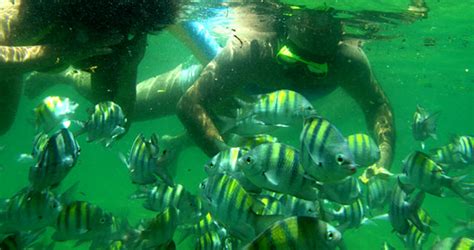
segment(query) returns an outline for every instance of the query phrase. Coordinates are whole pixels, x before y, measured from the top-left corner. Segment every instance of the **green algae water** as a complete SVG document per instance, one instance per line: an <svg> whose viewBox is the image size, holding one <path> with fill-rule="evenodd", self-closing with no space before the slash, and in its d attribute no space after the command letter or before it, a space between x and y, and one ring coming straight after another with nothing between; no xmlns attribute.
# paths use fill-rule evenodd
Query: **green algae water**
<svg viewBox="0 0 474 250"><path fill-rule="evenodd" d="M454 135L474 135L474 35L472 27L474 8L474 1L427 1L430 10L427 18L408 24L387 27L386 33L394 36L390 39L364 42L363 49L368 57L375 75L390 100L394 113L396 132L396 144L392 172L401 173L402 161L410 152L421 149L419 143L412 138L411 125L416 106L420 105L432 111L441 111L438 121L437 140L430 139L426 141L426 148L435 148L449 143ZM141 200L130 200L130 195L137 190L130 180L126 166L120 159L119 155L128 153L137 134L177 135L183 132L184 128L176 116L172 115L144 121L134 122L127 133L108 149L97 143L87 143L84 137L77 138L82 150L76 165L60 186L61 191L79 181L79 191L76 195L76 199L89 201L118 216L126 217L132 226L142 219L149 219L157 214L143 208ZM22 96L14 125L0 140L0 198L7 198L28 185L28 172L30 165L17 162L18 155L31 151L33 138L35 134L32 109L47 96L66 96L80 104L75 116L84 121L87 117L87 109L94 105L69 86L59 85L51 88L33 99ZM139 67L138 82L166 72L180 64L193 59L191 50L165 30L155 35L150 35L146 54ZM311 101L320 114L336 125L345 136L360 132L368 132L363 114L356 102L339 89L327 96ZM438 222L422 249L430 249L436 240L454 236L455 219L468 220L469 210L474 210L456 197L438 197L427 195L422 207ZM349 229L343 235L347 249L380 249L385 241L397 249L406 249L402 241L392 230L389 220L378 220L355 229ZM194 194L198 194L199 184L207 176L203 166L210 159L198 147L192 146L185 149L178 157L175 181ZM329 6L339 9L354 10L381 10L402 11L407 8L407 1L342 1L324 1ZM281 142L298 147L300 128L292 128L274 132ZM72 242L55 243L55 249L88 249L88 243L75 248ZM191 237L177 245L177 249L192 249L195 237ZM53 229L49 229L38 241L49 243ZM315 1L292 1L289 3L313 6Z"/></svg>

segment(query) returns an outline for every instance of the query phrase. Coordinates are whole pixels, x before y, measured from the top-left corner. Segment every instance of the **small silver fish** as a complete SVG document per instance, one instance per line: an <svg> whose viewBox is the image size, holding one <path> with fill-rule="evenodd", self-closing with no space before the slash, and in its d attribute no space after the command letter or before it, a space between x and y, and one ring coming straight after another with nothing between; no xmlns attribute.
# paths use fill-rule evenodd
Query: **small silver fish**
<svg viewBox="0 0 474 250"><path fill-rule="evenodd" d="M415 114L414 112L412 127L412 131L414 139L422 142L422 149L424 149L424 141L430 137L434 139L437 139L436 133L437 121L440 112L436 112L431 114L429 113L423 108L418 104Z"/></svg>

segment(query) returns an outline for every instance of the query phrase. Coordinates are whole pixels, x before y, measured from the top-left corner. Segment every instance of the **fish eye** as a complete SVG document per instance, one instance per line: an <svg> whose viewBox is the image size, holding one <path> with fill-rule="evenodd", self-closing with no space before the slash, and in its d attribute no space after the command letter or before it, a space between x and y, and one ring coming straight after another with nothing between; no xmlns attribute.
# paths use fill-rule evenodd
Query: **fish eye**
<svg viewBox="0 0 474 250"><path fill-rule="evenodd" d="M249 156L248 157L247 156L245 160L249 165L252 161L252 158Z"/></svg>
<svg viewBox="0 0 474 250"><path fill-rule="evenodd" d="M103 224L104 224L106 220L103 216L100 220L100 223Z"/></svg>
<svg viewBox="0 0 474 250"><path fill-rule="evenodd" d="M338 154L336 157L336 160L339 165L340 165L344 162L344 158L342 154Z"/></svg>
<svg viewBox="0 0 474 250"><path fill-rule="evenodd" d="M311 111L313 108L311 106L307 106L305 109L309 111Z"/></svg>
<svg viewBox="0 0 474 250"><path fill-rule="evenodd" d="M334 238L334 233L332 231L328 231L330 232L327 232L327 238L326 236L327 240L333 240Z"/></svg>
<svg viewBox="0 0 474 250"><path fill-rule="evenodd" d="M215 164L214 166L214 163L210 162L212 163L210 163L207 165L211 168L214 168Z"/></svg>

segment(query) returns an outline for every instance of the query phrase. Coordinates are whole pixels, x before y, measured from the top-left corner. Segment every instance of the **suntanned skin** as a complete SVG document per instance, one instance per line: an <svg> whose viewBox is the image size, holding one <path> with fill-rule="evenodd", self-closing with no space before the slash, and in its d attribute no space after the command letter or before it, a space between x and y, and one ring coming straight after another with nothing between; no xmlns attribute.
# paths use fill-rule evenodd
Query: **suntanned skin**
<svg viewBox="0 0 474 250"><path fill-rule="evenodd" d="M359 48L343 43L339 44L337 51L332 59L328 62L328 75L323 78L318 78L306 70L305 66L290 69L286 69L284 65L278 63L275 56L280 48L278 42L280 38L271 25L262 24L257 27L253 26L243 26L235 29L238 39L232 39L216 58L205 67L200 77L178 102L178 116L196 143L209 155L213 155L219 152L224 141L212 118L212 110L220 106L228 98L241 93L245 90L263 88L269 91L281 89L290 89L306 94L317 93L328 88L342 87L351 97L355 99L364 112L368 128L373 132L381 150L381 158L377 165L389 168L392 161L395 135L392 111L388 100L373 74L368 61L363 51ZM245 17L251 19L249 15Z"/></svg>
<svg viewBox="0 0 474 250"><path fill-rule="evenodd" d="M121 105L127 116L132 116L134 110L137 69L139 63L143 57L146 46L146 34L139 34L130 40L123 39L114 35L101 34L101 37L91 37L89 41L82 43L71 43L71 38L74 42L74 35L68 30L62 30L55 26L55 21L45 22L36 19L32 22L32 16L28 15L27 6L16 0L14 4L0 2L0 62L0 126L0 135L6 133L14 121L23 85L21 80L23 74L35 70L41 70L45 71L63 67L87 58L91 58L86 63L92 74L92 85L95 91L94 96L96 100L112 100Z"/></svg>

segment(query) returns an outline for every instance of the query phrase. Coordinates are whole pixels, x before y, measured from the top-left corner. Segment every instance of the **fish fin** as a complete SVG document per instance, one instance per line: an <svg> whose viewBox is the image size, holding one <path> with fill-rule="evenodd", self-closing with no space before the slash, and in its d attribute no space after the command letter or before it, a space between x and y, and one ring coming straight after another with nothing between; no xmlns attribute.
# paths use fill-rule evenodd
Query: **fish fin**
<svg viewBox="0 0 474 250"><path fill-rule="evenodd" d="M279 184L278 176L277 175L277 171L275 170L268 170L270 171L266 171L263 173L268 182L275 186L278 186Z"/></svg>
<svg viewBox="0 0 474 250"><path fill-rule="evenodd" d="M415 188L415 186L411 184L411 182L409 178L405 174L401 174L397 176L398 184L402 190L406 193L411 193Z"/></svg>
<svg viewBox="0 0 474 250"><path fill-rule="evenodd" d="M65 120L67 121L64 121L61 123L63 128L69 128L71 124L71 121L69 120Z"/></svg>
<svg viewBox="0 0 474 250"><path fill-rule="evenodd" d="M416 216L414 217L418 217L418 210L420 209L425 197L425 192L421 191L419 191L415 197L409 204L409 212L410 214Z"/></svg>
<svg viewBox="0 0 474 250"><path fill-rule="evenodd" d="M125 133L125 128L121 126L117 126L112 130L111 135L112 133L112 140L116 138L124 133Z"/></svg>
<svg viewBox="0 0 474 250"><path fill-rule="evenodd" d="M26 164L34 162L34 158L31 154L27 154L23 153L24 154L20 154L19 158L18 156L17 162L21 163Z"/></svg>
<svg viewBox="0 0 474 250"><path fill-rule="evenodd" d="M87 240L81 239L79 240L75 243L74 248L76 248L85 243L89 241Z"/></svg>
<svg viewBox="0 0 474 250"><path fill-rule="evenodd" d="M64 157L62 161L62 164L66 164L68 167L72 167L74 162L74 161L73 157L69 155L69 156Z"/></svg>
<svg viewBox="0 0 474 250"><path fill-rule="evenodd" d="M167 168L168 166L169 165L164 165L160 162L166 161L167 160L162 158L164 157L160 157L156 162L156 167L154 173L155 174L169 186L174 187L175 185L172 177Z"/></svg>
<svg viewBox="0 0 474 250"><path fill-rule="evenodd" d="M138 199L143 199L148 197L148 191L149 191L148 187L140 185L135 192L131 195L130 195L129 199L133 199L131 200Z"/></svg>
<svg viewBox="0 0 474 250"><path fill-rule="evenodd" d="M221 120L222 123L224 123L223 127L220 128L220 132L221 134L225 134L230 131L236 127L236 119L234 118L223 116L218 116L218 119Z"/></svg>
<svg viewBox="0 0 474 250"><path fill-rule="evenodd" d="M280 128L289 128L290 126L286 124L268 124L266 125L270 125Z"/></svg>
<svg viewBox="0 0 474 250"><path fill-rule="evenodd" d="M59 196L59 200L60 200L62 204L67 204L65 205L72 203L75 199L74 200L74 195L77 193L79 184L79 181L77 181L66 190Z"/></svg>
<svg viewBox="0 0 474 250"><path fill-rule="evenodd" d="M389 221L389 214L387 213L379 215L378 215L370 218L370 220L374 221L375 220Z"/></svg>
<svg viewBox="0 0 474 250"><path fill-rule="evenodd" d="M469 204L474 205L474 196L472 195L474 192L474 183L465 182L464 179L469 175L464 175L456 177L455 177L448 179L448 185L447 185L452 191L458 195Z"/></svg>
<svg viewBox="0 0 474 250"><path fill-rule="evenodd" d="M125 165L129 170L130 168L130 166L126 157L122 152L119 152L118 155L120 159Z"/></svg>

